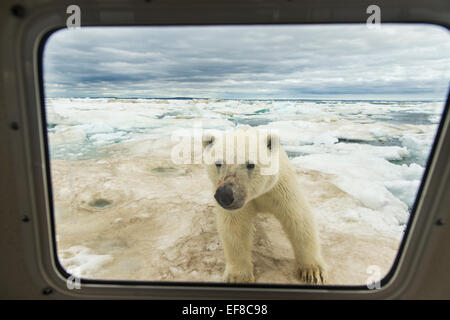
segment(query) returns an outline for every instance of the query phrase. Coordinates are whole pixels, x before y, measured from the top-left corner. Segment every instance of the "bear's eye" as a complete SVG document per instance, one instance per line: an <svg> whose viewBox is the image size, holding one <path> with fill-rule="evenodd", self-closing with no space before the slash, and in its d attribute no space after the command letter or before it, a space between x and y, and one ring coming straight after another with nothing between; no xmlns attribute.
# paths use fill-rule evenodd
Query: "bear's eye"
<svg viewBox="0 0 450 320"><path fill-rule="evenodd" d="M255 164L253 163L247 163L247 168L250 169L254 169L255 168Z"/></svg>
<svg viewBox="0 0 450 320"><path fill-rule="evenodd" d="M216 162L215 164L217 168L220 168L222 165L222 163L220 162Z"/></svg>

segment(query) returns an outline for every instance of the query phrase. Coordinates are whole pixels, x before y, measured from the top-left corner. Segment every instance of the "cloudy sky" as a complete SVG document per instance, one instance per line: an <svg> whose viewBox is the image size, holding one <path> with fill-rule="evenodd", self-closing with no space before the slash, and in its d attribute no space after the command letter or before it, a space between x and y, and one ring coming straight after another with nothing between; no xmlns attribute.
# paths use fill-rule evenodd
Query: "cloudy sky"
<svg viewBox="0 0 450 320"><path fill-rule="evenodd" d="M256 98L378 99L445 100L450 78L450 38L447 31L439 27L423 25L408 26L384 24L380 30L370 30L364 25L298 26L246 26L110 28L86 27L76 30L61 30L51 36L46 45L44 53L44 83L47 97L195 97L216 98Z"/></svg>

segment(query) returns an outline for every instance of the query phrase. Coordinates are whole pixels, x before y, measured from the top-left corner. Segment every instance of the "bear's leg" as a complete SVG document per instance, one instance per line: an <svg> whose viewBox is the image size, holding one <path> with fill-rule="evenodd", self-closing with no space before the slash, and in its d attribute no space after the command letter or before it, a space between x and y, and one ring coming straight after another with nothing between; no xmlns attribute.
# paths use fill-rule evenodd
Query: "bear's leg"
<svg viewBox="0 0 450 320"><path fill-rule="evenodd" d="M253 228L252 217L249 213L242 210L238 212L229 212L219 209L217 216L217 221L218 229L224 249L226 261L226 265L224 275L224 281L236 283L249 283L255 281L253 273L252 253L253 235Z"/></svg>
<svg viewBox="0 0 450 320"><path fill-rule="evenodd" d="M326 268L321 253L317 228L313 214L308 207L303 206L299 203L298 207L278 211L276 215L288 237L293 248L296 261L296 273L304 283L326 283Z"/></svg>

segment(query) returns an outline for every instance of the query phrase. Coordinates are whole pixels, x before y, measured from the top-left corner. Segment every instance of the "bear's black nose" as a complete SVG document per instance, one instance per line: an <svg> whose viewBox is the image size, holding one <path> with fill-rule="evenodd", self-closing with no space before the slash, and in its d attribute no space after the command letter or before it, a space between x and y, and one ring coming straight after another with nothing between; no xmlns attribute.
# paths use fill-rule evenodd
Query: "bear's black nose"
<svg viewBox="0 0 450 320"><path fill-rule="evenodd" d="M214 196L217 201L221 206L225 208L229 206L233 203L234 199L232 188L227 185L223 185L217 189Z"/></svg>

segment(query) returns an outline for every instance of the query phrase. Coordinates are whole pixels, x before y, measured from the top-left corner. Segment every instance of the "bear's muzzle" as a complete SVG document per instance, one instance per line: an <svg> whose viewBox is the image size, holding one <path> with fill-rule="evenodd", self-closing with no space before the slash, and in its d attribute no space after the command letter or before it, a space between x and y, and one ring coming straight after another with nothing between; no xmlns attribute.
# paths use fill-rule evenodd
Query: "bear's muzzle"
<svg viewBox="0 0 450 320"><path fill-rule="evenodd" d="M232 188L227 184L220 186L216 191L214 197L219 204L224 208L226 209L230 206L231 206L234 201L234 197Z"/></svg>
<svg viewBox="0 0 450 320"><path fill-rule="evenodd" d="M218 203L221 207L227 210L236 210L241 208L245 205L246 197L245 192L235 184L233 183L226 183L217 188L214 197Z"/></svg>

